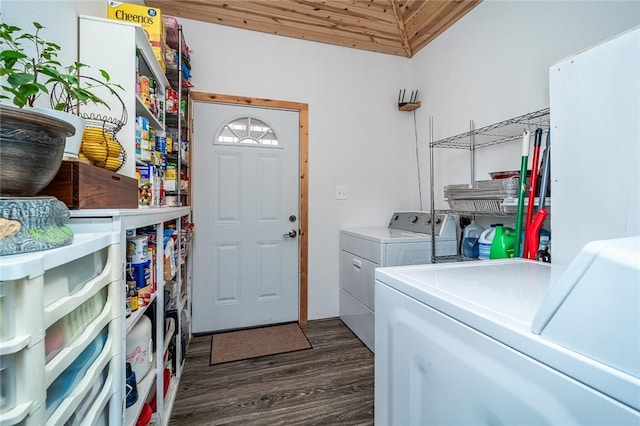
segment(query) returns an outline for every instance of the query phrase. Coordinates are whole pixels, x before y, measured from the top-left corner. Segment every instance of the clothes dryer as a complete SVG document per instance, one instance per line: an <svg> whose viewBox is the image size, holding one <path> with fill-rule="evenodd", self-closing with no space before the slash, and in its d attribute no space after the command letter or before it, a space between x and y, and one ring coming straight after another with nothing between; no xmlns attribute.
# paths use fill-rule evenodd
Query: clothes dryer
<svg viewBox="0 0 640 426"><path fill-rule="evenodd" d="M391 266L414 265L431 263L432 241L432 213L419 211L394 212L389 222L389 226L385 228L348 228L341 231L340 302L340 316L342 320L370 350L374 352L374 268ZM455 255L457 251L457 229L454 215L436 213L434 222L436 251L440 255Z"/></svg>

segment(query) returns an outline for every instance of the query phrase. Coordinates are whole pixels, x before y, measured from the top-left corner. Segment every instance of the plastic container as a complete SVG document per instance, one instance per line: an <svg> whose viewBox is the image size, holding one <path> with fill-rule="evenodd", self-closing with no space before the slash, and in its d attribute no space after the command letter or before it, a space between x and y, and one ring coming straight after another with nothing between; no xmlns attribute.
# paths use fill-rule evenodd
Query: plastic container
<svg viewBox="0 0 640 426"><path fill-rule="evenodd" d="M476 223L474 219L470 224L465 227L463 234L463 240L462 253L464 257L470 258L474 258L474 259L479 257L479 240L480 236L484 230L484 228Z"/></svg>
<svg viewBox="0 0 640 426"><path fill-rule="evenodd" d="M490 259L501 259L513 257L515 245L515 230L511 228L499 224L495 226L495 231L490 249Z"/></svg>
<svg viewBox="0 0 640 426"><path fill-rule="evenodd" d="M152 358L152 327L151 320L144 314L127 335L126 342L126 362L131 364L132 369L138 381L141 381L149 370Z"/></svg>
<svg viewBox="0 0 640 426"><path fill-rule="evenodd" d="M550 245L551 233L550 231L545 229L541 229L539 236L539 246L538 251L543 250L545 249Z"/></svg>
<svg viewBox="0 0 640 426"><path fill-rule="evenodd" d="M479 251L479 259L484 260L490 260L490 255L491 245L494 237L496 224L491 224L489 228L483 231L480 236L478 241Z"/></svg>
<svg viewBox="0 0 640 426"><path fill-rule="evenodd" d="M126 365L126 408L130 407L136 403L138 399L137 382L135 373L132 368L131 364L127 362Z"/></svg>
<svg viewBox="0 0 640 426"><path fill-rule="evenodd" d="M136 426L144 426L148 425L151 420L153 413L153 411L151 407L148 403L145 403L142 408L141 412L136 422Z"/></svg>

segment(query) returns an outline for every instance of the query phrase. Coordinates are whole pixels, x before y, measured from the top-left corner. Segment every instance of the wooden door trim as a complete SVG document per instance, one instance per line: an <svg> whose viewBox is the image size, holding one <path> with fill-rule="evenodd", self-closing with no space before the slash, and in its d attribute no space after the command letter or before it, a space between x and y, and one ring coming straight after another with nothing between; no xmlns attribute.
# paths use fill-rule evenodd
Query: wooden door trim
<svg viewBox="0 0 640 426"><path fill-rule="evenodd" d="M306 325L308 320L308 191L308 104L295 102L209 93L191 91L190 96L190 110L193 110L193 101L229 104L298 111L300 124L299 133L299 238L299 325Z"/></svg>

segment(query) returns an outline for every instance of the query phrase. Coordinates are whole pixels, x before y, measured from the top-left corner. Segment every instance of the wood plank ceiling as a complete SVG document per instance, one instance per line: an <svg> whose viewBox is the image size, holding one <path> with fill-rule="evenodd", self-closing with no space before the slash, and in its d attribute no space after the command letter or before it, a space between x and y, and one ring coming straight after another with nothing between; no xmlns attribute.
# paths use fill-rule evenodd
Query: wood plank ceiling
<svg viewBox="0 0 640 426"><path fill-rule="evenodd" d="M411 57L476 6L482 0L171 0L144 0L147 6L160 8L164 14L228 26L360 49L387 54Z"/></svg>

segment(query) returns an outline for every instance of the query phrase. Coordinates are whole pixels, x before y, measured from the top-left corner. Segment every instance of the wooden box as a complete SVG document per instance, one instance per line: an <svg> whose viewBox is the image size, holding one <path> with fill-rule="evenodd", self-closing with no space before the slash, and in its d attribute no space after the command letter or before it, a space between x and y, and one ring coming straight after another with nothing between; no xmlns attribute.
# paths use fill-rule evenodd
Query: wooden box
<svg viewBox="0 0 640 426"><path fill-rule="evenodd" d="M96 166L76 161L63 161L58 173L51 183L38 194L54 196L66 204L69 209L97 209L120 208L138 208L138 184L136 179L124 176Z"/></svg>

